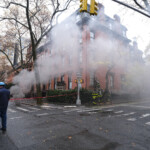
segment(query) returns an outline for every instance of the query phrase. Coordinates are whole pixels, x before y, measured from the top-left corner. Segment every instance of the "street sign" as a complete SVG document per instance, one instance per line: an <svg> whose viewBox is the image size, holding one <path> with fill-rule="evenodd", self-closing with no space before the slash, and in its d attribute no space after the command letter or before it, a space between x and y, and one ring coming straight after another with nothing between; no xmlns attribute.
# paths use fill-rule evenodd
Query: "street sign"
<svg viewBox="0 0 150 150"><path fill-rule="evenodd" d="M82 74L79 72L76 73L77 79L81 79L82 78Z"/></svg>

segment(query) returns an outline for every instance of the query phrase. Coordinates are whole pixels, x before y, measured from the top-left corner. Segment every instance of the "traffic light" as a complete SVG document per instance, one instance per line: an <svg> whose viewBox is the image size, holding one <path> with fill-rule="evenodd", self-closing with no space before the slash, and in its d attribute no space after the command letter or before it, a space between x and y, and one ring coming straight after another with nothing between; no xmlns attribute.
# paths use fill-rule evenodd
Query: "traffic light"
<svg viewBox="0 0 150 150"><path fill-rule="evenodd" d="M80 79L80 83L84 83L84 80L82 79Z"/></svg>
<svg viewBox="0 0 150 150"><path fill-rule="evenodd" d="M84 83L84 80L83 79L79 79L80 84L81 83ZM74 82L77 83L78 83L78 79L75 79Z"/></svg>
<svg viewBox="0 0 150 150"><path fill-rule="evenodd" d="M73 81L76 83L79 81L76 79Z"/></svg>
<svg viewBox="0 0 150 150"><path fill-rule="evenodd" d="M97 9L98 4L99 3L95 2L95 0L91 0L90 11L90 15L97 15L97 13L98 7Z"/></svg>
<svg viewBox="0 0 150 150"><path fill-rule="evenodd" d="M80 12L87 12L87 0L80 0L80 4L81 2L80 7Z"/></svg>

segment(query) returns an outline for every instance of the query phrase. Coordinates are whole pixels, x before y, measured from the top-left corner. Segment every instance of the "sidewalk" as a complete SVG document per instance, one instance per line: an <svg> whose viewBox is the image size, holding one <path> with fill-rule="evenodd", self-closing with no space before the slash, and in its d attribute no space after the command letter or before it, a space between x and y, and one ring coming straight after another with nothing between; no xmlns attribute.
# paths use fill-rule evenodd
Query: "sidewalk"
<svg viewBox="0 0 150 150"><path fill-rule="evenodd" d="M14 145L12 141L11 141L7 135L7 132L4 134L3 135L1 131L0 134L0 149L3 150L17 150L16 146Z"/></svg>
<svg viewBox="0 0 150 150"><path fill-rule="evenodd" d="M82 99L81 102L81 106L76 106L76 104L69 104L71 105L64 104L60 104L62 105L55 103L57 104L51 103L50 103L45 99L43 99L43 104L42 106L38 106L36 103L36 100L34 99L29 99L17 101L18 106L19 105L23 104L24 105L35 106L45 109L43 108L50 107L54 108L54 107L58 109L64 107L69 107L67 108L71 107L69 108L73 107L71 108L76 107L81 107L79 108L84 107L90 108L94 107L92 108L97 107L108 107L106 106L110 107L114 105L121 104L129 103L140 102L149 100L150 99L146 98L142 100L139 97L138 99L136 98L113 98L110 102L98 104L99 105L88 105L82 104Z"/></svg>

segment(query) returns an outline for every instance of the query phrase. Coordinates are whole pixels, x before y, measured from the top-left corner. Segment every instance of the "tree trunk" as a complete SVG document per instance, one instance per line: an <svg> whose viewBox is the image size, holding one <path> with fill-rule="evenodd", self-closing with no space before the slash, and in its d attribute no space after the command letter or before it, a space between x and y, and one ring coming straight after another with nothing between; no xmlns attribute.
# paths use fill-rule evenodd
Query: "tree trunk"
<svg viewBox="0 0 150 150"><path fill-rule="evenodd" d="M40 78L39 71L36 65L36 62L34 65L35 76L36 82L36 86L37 98L38 96L37 101L37 105L42 105L43 102L41 96L42 96L40 82Z"/></svg>
<svg viewBox="0 0 150 150"><path fill-rule="evenodd" d="M112 67L111 65L107 72L105 77L106 81L106 86L105 84L106 87L102 98L104 102L106 102L110 101L110 98L111 94L110 96L109 85L109 75L111 71L114 66L113 64Z"/></svg>

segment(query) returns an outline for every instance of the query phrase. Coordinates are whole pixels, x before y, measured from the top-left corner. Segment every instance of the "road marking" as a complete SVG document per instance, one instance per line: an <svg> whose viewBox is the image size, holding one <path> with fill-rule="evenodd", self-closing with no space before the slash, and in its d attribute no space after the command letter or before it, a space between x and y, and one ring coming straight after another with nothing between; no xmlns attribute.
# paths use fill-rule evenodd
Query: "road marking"
<svg viewBox="0 0 150 150"><path fill-rule="evenodd" d="M144 124L149 125L150 125L150 122L148 122Z"/></svg>
<svg viewBox="0 0 150 150"><path fill-rule="evenodd" d="M21 115L20 117L16 117L10 118L9 119L13 120L14 119L18 119L22 118Z"/></svg>
<svg viewBox="0 0 150 150"><path fill-rule="evenodd" d="M40 106L43 108L54 108L51 106Z"/></svg>
<svg viewBox="0 0 150 150"><path fill-rule="evenodd" d="M44 113L42 114L38 114L35 116L41 116L50 115L48 113Z"/></svg>
<svg viewBox="0 0 150 150"><path fill-rule="evenodd" d="M74 109L72 110L62 111L66 113L68 112L79 111L81 109Z"/></svg>
<svg viewBox="0 0 150 150"><path fill-rule="evenodd" d="M131 121L136 121L138 119L134 118L129 118L126 120Z"/></svg>
<svg viewBox="0 0 150 150"><path fill-rule="evenodd" d="M103 111L109 112L114 110L112 109L108 109L106 110Z"/></svg>
<svg viewBox="0 0 150 150"><path fill-rule="evenodd" d="M135 114L135 112L131 112L131 113L122 114L123 116L127 116Z"/></svg>
<svg viewBox="0 0 150 150"><path fill-rule="evenodd" d="M96 112L87 112L90 114L94 114L98 112Z"/></svg>
<svg viewBox="0 0 150 150"><path fill-rule="evenodd" d="M64 108L76 108L78 106L64 106Z"/></svg>
<svg viewBox="0 0 150 150"><path fill-rule="evenodd" d="M9 108L8 107L8 111L12 112L12 113L17 111L14 110Z"/></svg>
<svg viewBox="0 0 150 150"><path fill-rule="evenodd" d="M99 109L89 109L85 110L87 109L78 111L76 111L80 113L81 112L87 112L98 111L103 110L101 108Z"/></svg>
<svg viewBox="0 0 150 150"><path fill-rule="evenodd" d="M51 109L62 109L62 107L56 106L50 106L44 105L46 106L41 106L41 108L48 109L48 110Z"/></svg>
<svg viewBox="0 0 150 150"><path fill-rule="evenodd" d="M150 116L150 114L144 114L139 118L144 118Z"/></svg>
<svg viewBox="0 0 150 150"><path fill-rule="evenodd" d="M26 112L33 112L24 108L19 107L15 107L18 109Z"/></svg>
<svg viewBox="0 0 150 150"><path fill-rule="evenodd" d="M119 110L121 111L113 112L117 114L125 112L123 110Z"/></svg>
<svg viewBox="0 0 150 150"><path fill-rule="evenodd" d="M118 117L123 116L127 116L135 114L137 112L132 112L130 113L123 114L117 115L116 116Z"/></svg>
<svg viewBox="0 0 150 150"><path fill-rule="evenodd" d="M28 108L39 111L40 110L42 110L37 108L32 107L28 107Z"/></svg>
<svg viewBox="0 0 150 150"><path fill-rule="evenodd" d="M134 105L130 105L130 107L137 107L141 108L150 109L150 107L148 106L140 106Z"/></svg>

